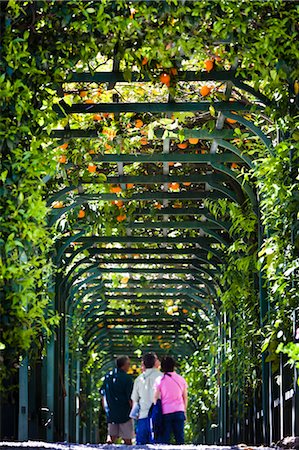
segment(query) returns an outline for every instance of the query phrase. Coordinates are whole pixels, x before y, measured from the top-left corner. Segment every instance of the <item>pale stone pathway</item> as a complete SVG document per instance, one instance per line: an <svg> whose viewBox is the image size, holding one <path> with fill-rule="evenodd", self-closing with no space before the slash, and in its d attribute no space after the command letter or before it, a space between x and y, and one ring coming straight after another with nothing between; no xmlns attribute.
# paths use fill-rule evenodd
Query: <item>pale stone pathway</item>
<svg viewBox="0 0 299 450"><path fill-rule="evenodd" d="M243 444L230 447L231 446L201 445L195 445L189 444L177 446L178 445L151 445L135 446L137 445L129 446L122 445L92 444L84 444L62 443L50 443L35 441L29 441L27 442L0 442L0 450L15 450L19 449L24 450L64 450L130 450L138 449L155 450L273 450L273 448L267 447L261 447L247 446Z"/></svg>

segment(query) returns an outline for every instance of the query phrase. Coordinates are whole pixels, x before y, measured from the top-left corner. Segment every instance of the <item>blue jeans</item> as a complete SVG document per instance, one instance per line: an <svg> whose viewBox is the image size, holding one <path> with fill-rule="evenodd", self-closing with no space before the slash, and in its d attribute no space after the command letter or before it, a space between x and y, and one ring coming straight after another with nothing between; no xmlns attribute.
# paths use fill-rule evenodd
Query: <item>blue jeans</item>
<svg viewBox="0 0 299 450"><path fill-rule="evenodd" d="M138 419L137 423L136 434L136 444L138 445L142 445L149 444L153 442L152 440L150 427L150 423L148 418L144 418L142 419Z"/></svg>
<svg viewBox="0 0 299 450"><path fill-rule="evenodd" d="M174 434L175 442L178 445L184 444L184 432L185 412L173 412L175 413L163 414L163 429L162 444L170 444L170 440L172 432Z"/></svg>

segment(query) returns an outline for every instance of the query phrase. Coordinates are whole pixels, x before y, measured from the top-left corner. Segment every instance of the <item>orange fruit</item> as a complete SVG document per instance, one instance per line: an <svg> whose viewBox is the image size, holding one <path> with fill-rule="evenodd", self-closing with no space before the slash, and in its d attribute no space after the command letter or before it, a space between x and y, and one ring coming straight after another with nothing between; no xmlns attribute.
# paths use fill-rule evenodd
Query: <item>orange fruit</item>
<svg viewBox="0 0 299 450"><path fill-rule="evenodd" d="M88 94L88 92L84 90L83 90L79 92L79 96L82 98L87 96Z"/></svg>
<svg viewBox="0 0 299 450"><path fill-rule="evenodd" d="M141 128L143 125L143 121L141 119L137 119L135 122L135 127L137 128Z"/></svg>
<svg viewBox="0 0 299 450"><path fill-rule="evenodd" d="M189 313L188 312L188 310L186 309L182 309L182 312L185 314Z"/></svg>
<svg viewBox="0 0 299 450"><path fill-rule="evenodd" d="M194 145L198 143L199 141L199 139L197 138L190 138L188 139L190 144L194 144Z"/></svg>
<svg viewBox="0 0 299 450"><path fill-rule="evenodd" d="M91 154L95 154L95 150L89 150L89 152L87 153Z"/></svg>
<svg viewBox="0 0 299 450"><path fill-rule="evenodd" d="M140 141L141 145L147 145L148 143L147 139L146 138L142 138Z"/></svg>
<svg viewBox="0 0 299 450"><path fill-rule="evenodd" d="M234 163L232 163L231 166L232 169L234 169L238 168L238 164Z"/></svg>
<svg viewBox="0 0 299 450"><path fill-rule="evenodd" d="M120 193L122 192L122 188L119 186L111 186L110 188L110 192L113 193Z"/></svg>
<svg viewBox="0 0 299 450"><path fill-rule="evenodd" d="M112 146L110 144L106 143L105 142L104 146L106 150L111 150L112 148Z"/></svg>
<svg viewBox="0 0 299 450"><path fill-rule="evenodd" d="M169 162L168 165L170 166L174 166L175 163L173 162Z"/></svg>
<svg viewBox="0 0 299 450"><path fill-rule="evenodd" d="M129 280L129 278L128 277L124 277L121 279L121 283L123 284L127 284Z"/></svg>
<svg viewBox="0 0 299 450"><path fill-rule="evenodd" d="M127 189L131 189L134 188L134 184L133 183L129 183L126 185Z"/></svg>
<svg viewBox="0 0 299 450"><path fill-rule="evenodd" d="M212 89L209 86L205 85L201 87L200 92L201 96L205 97L205 96L209 95Z"/></svg>
<svg viewBox="0 0 299 450"><path fill-rule="evenodd" d="M178 72L176 68L175 69L174 67L170 69L170 73L174 76L177 75Z"/></svg>
<svg viewBox="0 0 299 450"><path fill-rule="evenodd" d="M171 190L179 190L180 186L179 183L175 182L171 183L169 183L168 186Z"/></svg>
<svg viewBox="0 0 299 450"><path fill-rule="evenodd" d="M64 164L65 164L67 159L66 160L66 155L61 155L59 159L59 163Z"/></svg>
<svg viewBox="0 0 299 450"><path fill-rule="evenodd" d="M206 60L204 63L205 68L207 72L210 72L213 68L214 64L213 60Z"/></svg>
<svg viewBox="0 0 299 450"><path fill-rule="evenodd" d="M101 121L102 120L102 116L99 114L94 114L93 116L93 120L96 121Z"/></svg>
<svg viewBox="0 0 299 450"><path fill-rule="evenodd" d="M62 149L67 149L69 144L67 143L65 143L60 146L58 147Z"/></svg>
<svg viewBox="0 0 299 450"><path fill-rule="evenodd" d="M88 171L91 173L95 173L97 169L97 166L95 164L91 163L88 165Z"/></svg>
<svg viewBox="0 0 299 450"><path fill-rule="evenodd" d="M123 201L120 200L116 200L112 202L112 203L120 208L124 205Z"/></svg>
<svg viewBox="0 0 299 450"><path fill-rule="evenodd" d="M170 75L166 73L162 73L160 76L160 79L161 83L168 85L170 84L170 79L171 81Z"/></svg>
<svg viewBox="0 0 299 450"><path fill-rule="evenodd" d="M184 142L177 144L178 148L182 149L186 149L188 147L188 143L187 142Z"/></svg>
<svg viewBox="0 0 299 450"><path fill-rule="evenodd" d="M53 203L53 208L57 209L59 208L63 208L64 205L62 201L57 201Z"/></svg>
<svg viewBox="0 0 299 450"><path fill-rule="evenodd" d="M78 218L84 218L85 216L85 211L81 209L80 209L78 213Z"/></svg>
<svg viewBox="0 0 299 450"><path fill-rule="evenodd" d="M154 204L154 208L159 209L163 208L162 207L162 204L158 202Z"/></svg>
<svg viewBox="0 0 299 450"><path fill-rule="evenodd" d="M186 186L190 186L191 184L191 182L183 182L183 185Z"/></svg>
<svg viewBox="0 0 299 450"><path fill-rule="evenodd" d="M118 222L121 222L125 220L126 219L126 215L125 214L122 214L118 215L116 219L117 219Z"/></svg>
<svg viewBox="0 0 299 450"><path fill-rule="evenodd" d="M91 99L88 99L84 101L84 103L88 104L92 104L95 102Z"/></svg>
<svg viewBox="0 0 299 450"><path fill-rule="evenodd" d="M227 123L233 124L237 122L237 120L229 118L226 118Z"/></svg>
<svg viewBox="0 0 299 450"><path fill-rule="evenodd" d="M142 60L142 63L140 64L145 65L149 62L148 61L147 56L146 58L145 56Z"/></svg>

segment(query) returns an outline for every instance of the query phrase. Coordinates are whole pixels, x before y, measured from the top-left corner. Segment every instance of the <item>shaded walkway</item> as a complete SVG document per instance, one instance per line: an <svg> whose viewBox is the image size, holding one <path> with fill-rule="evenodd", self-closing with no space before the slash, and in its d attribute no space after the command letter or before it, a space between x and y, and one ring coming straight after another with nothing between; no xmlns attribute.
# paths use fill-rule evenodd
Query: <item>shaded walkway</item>
<svg viewBox="0 0 299 450"><path fill-rule="evenodd" d="M267 450L272 447L257 447L247 446L242 444L238 446L195 445L189 444L177 446L178 445L152 445L140 446L110 445L98 444L100 445L90 444L80 444L54 443L50 443L34 441L29 441L27 442L0 442L0 450L11 449L16 449L20 448L25 449L36 449L59 450L64 450L69 449L73 450L94 449L118 449L122 450L131 449L151 449L155 450L162 449L168 450L172 449L193 450L223 450L228 449L253 450L260 449Z"/></svg>

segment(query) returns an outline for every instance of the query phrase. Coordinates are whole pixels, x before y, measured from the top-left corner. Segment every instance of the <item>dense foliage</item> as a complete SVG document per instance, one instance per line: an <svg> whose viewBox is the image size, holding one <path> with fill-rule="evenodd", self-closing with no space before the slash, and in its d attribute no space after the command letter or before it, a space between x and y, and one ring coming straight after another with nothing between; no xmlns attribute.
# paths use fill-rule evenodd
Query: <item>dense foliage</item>
<svg viewBox="0 0 299 450"><path fill-rule="evenodd" d="M136 208L133 201L122 205L121 197L116 203L80 200L77 189L71 189L62 198L54 196L62 189L86 182L86 194L121 193L110 188L106 177L118 174L97 160L94 154L137 152L144 148L149 152L161 149L155 138L156 129L163 128L177 143L185 140L183 129L193 127L214 129L216 117L212 105L207 116L180 113L168 119L159 114L154 122L149 114L97 117L91 115L60 118L53 107L59 103L62 89L65 104L112 101L115 94L125 101L166 101L169 94L178 100L199 99L192 82L185 89L177 81L177 70L204 71L206 58L213 60L214 70L227 70L233 66L242 80L267 97L271 103L262 113L253 110L247 118L274 142L269 150L257 139L250 138L245 126L230 123L227 127L235 130L235 145L255 162L249 171L244 166L232 168L242 181L251 185L259 201L259 211L253 212L250 204L237 205L228 201L206 202L213 217L231 222L229 246L217 245L224 257L221 275L217 280L217 296L220 304L219 317L227 316L224 333L229 337L225 351L227 357L220 370L239 380L238 388L255 387L261 380L256 370L260 365L262 345L272 363L278 361L277 351L282 351L298 362L298 344L292 344L292 323L294 311L298 304L298 196L298 113L298 52L296 38L298 34L298 6L295 2L273 1L253 2L246 0L239 2L224 0L147 2L109 1L12 1L1 3L4 32L1 37L1 75L0 79L2 168L1 173L1 348L7 371L1 370L3 379L12 368L17 368L20 355L42 349L57 320L53 298L53 280L56 273L50 258L61 241L83 230L85 236L125 235L127 224L132 221ZM196 340L198 350L181 366L188 379L192 398L191 423L200 430L213 422L216 409L219 353L215 310L210 321L195 310L164 302L163 311L167 316L188 316L194 323L181 337L192 342L192 330L205 322L210 333L197 332ZM137 91L132 86L106 90L105 86L67 81L71 71L111 70L113 59L118 61L129 82L133 70L142 81L147 75L151 81L149 90L142 82ZM76 333L73 337L73 352L85 348L85 369L87 374L95 367L101 367L108 353L88 349L91 318L84 320L81 312L92 306L92 299L85 297L75 312ZM77 126L87 129L97 127L100 139L81 142L75 139L59 143L49 137L53 127ZM260 269L264 274L270 313L262 328L258 309L259 299L257 276ZM79 266L80 257L91 257L87 250L83 253L75 241L72 248L77 255L72 262L63 259L62 268L74 268L74 274L83 280L85 276L81 269L90 267L88 261ZM120 304L116 301L110 305L111 313L120 308L127 314L138 314L133 303ZM126 175L156 174L154 166L145 171L143 165L135 164ZM209 101L221 100L224 94L220 83L213 83ZM252 98L235 89L231 98L251 102ZM148 342L147 337L133 338L136 350ZM129 282L116 274L112 282L125 285ZM162 338L161 351L168 351L171 345ZM172 74L168 83L161 84L161 75ZM209 151L208 145L203 143L202 153ZM197 230L191 230L189 236L197 236ZM151 206L159 209L161 205L157 202ZM259 226L263 234L258 242ZM126 189L124 197L132 194ZM94 387L101 381L94 379ZM197 423L198 413L203 419Z"/></svg>

